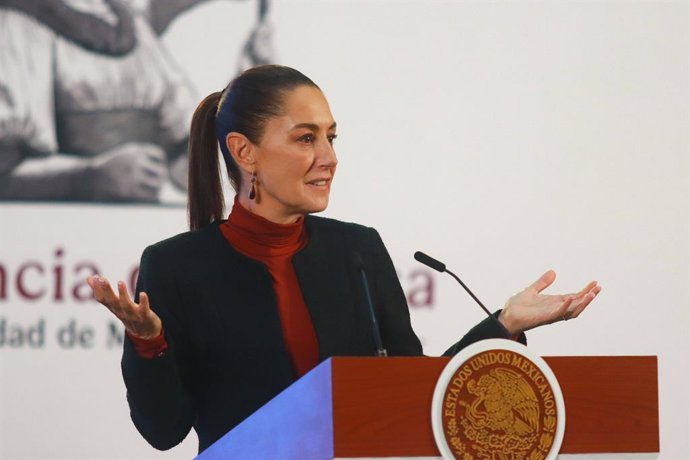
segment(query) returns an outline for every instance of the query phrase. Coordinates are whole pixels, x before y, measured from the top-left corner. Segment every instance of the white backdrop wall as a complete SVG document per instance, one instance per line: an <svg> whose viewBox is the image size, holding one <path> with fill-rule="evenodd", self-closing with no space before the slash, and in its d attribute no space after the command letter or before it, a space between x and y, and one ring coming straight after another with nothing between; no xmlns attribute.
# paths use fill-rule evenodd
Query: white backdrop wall
<svg viewBox="0 0 690 460"><path fill-rule="evenodd" d="M326 93L338 124L339 169L326 215L377 227L390 250L405 289L413 298L412 319L428 354L439 354L483 315L451 280L419 269L410 255L419 248L446 261L487 305L499 308L509 296L552 267L559 275L553 292L572 291L597 278L605 290L579 320L534 330L528 336L531 348L541 355L658 355L661 459L689 458L690 317L689 10L685 1L458 2L442 1L275 1L270 11L278 62L298 68L314 79ZM179 207L17 203L0 203L0 261L4 282L0 297L0 323L6 336L0 342L0 459L73 459L190 458L197 452L195 435L168 453L157 453L139 436L129 420L119 368L121 330L95 302L82 299L87 291L82 281L92 266L113 279L129 278L145 245L186 229L185 210ZM237 44L245 38L255 14L255 4L217 1L201 6L179 18L162 38L201 95L223 88L235 70ZM24 284L40 295L31 301L20 293L15 278L26 265ZM433 296L429 305L424 304L426 280L431 276ZM8 341L20 328L25 334L23 344Z"/></svg>

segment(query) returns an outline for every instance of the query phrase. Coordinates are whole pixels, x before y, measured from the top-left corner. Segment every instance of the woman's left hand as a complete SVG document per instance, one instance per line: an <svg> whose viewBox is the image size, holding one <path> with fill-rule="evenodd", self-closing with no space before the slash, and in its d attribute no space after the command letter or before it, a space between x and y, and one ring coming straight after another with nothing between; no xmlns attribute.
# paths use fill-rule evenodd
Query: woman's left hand
<svg viewBox="0 0 690 460"><path fill-rule="evenodd" d="M595 281L590 282L584 289L577 293L561 295L549 295L540 293L553 283L556 278L556 272L549 270L530 286L508 299L500 315L499 319L512 335L518 334L539 326L559 321L564 321L578 317L581 313L601 291L601 286Z"/></svg>

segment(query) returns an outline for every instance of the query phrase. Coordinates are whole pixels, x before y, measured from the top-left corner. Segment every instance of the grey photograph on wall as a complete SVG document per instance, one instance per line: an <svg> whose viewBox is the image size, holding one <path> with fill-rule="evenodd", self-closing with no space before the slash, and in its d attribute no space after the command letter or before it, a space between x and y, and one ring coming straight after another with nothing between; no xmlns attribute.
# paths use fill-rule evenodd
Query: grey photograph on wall
<svg viewBox="0 0 690 460"><path fill-rule="evenodd" d="M187 145L191 115L200 100L185 73L175 60L175 50L167 49L161 37L176 19L205 0L0 0L0 201L135 203L184 203L187 178ZM267 20L268 0L256 0L256 21L244 43L229 44L239 49L238 72L255 65L272 62L270 25Z"/></svg>

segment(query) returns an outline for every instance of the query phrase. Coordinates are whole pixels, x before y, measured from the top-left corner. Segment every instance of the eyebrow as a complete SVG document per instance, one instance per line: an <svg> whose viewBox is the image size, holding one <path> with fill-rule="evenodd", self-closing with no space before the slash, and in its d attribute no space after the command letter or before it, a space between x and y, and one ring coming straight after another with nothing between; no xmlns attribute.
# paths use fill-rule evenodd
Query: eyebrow
<svg viewBox="0 0 690 460"><path fill-rule="evenodd" d="M302 128L307 128L312 130L317 131L320 129L318 125L313 123L299 123L291 128L290 131ZM331 126L329 126L327 130L335 129L337 124L335 121Z"/></svg>

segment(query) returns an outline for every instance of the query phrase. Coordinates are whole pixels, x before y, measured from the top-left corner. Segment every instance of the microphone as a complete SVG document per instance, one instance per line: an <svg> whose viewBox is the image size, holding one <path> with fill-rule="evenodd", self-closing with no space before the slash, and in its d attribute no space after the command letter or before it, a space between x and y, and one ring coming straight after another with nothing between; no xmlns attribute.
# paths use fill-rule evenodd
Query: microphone
<svg viewBox="0 0 690 460"><path fill-rule="evenodd" d="M446 265L422 252L418 251L414 255L415 259L423 264L424 264L433 269L442 273L446 271Z"/></svg>
<svg viewBox="0 0 690 460"><path fill-rule="evenodd" d="M372 328L373 335L376 347L377 347L376 356L383 357L387 357L387 351L383 346L377 319L376 316L373 303L370 292L368 280L363 260L361 256L358 252L354 252L353 259L355 267L360 273L367 304L368 305Z"/></svg>
<svg viewBox="0 0 690 460"><path fill-rule="evenodd" d="M447 269L445 264L435 259L420 251L414 253L414 258L419 262L433 269L442 273L444 272L449 274L456 280L484 311L499 327L506 339L512 339L512 336L502 323L493 315L462 281L454 273Z"/></svg>

